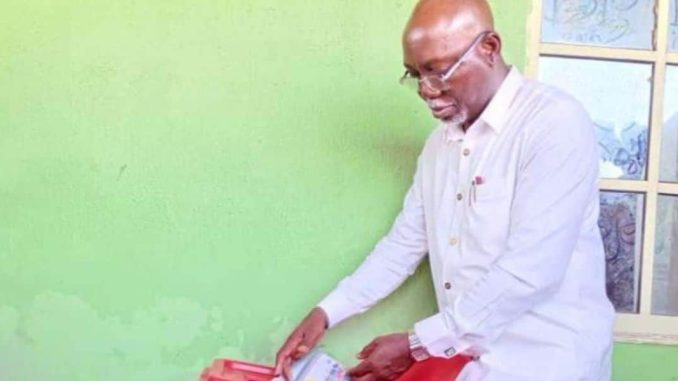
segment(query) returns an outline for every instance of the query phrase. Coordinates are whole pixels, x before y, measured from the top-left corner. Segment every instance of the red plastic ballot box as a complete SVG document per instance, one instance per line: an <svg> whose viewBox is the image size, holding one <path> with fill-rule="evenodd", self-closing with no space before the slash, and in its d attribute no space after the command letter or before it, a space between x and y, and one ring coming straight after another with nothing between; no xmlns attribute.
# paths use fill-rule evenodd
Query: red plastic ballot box
<svg viewBox="0 0 678 381"><path fill-rule="evenodd" d="M274 380L275 370L273 367L246 362L227 359L219 359L214 361L212 365L204 370L201 375L200 381L270 381ZM454 381L466 364L472 360L469 356L457 356L451 359L433 358L413 364L397 381Z"/></svg>
<svg viewBox="0 0 678 381"><path fill-rule="evenodd" d="M212 363L211 367L205 369L201 375L200 381L271 381L274 377L276 370L272 367L245 362L227 359L217 359Z"/></svg>
<svg viewBox="0 0 678 381"><path fill-rule="evenodd" d="M466 356L456 356L450 359L440 358L431 358L427 360L413 364L397 381L454 381L467 363L471 362L473 358Z"/></svg>

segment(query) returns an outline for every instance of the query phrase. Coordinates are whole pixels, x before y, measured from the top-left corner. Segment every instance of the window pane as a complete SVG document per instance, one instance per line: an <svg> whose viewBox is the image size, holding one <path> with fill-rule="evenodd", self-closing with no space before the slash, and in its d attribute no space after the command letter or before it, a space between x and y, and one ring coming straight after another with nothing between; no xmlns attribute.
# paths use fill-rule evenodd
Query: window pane
<svg viewBox="0 0 678 381"><path fill-rule="evenodd" d="M672 65L668 65L666 75L666 81L664 103L664 110L661 157L660 176L660 181L673 182L678 182L678 66Z"/></svg>
<svg viewBox="0 0 678 381"><path fill-rule="evenodd" d="M653 275L653 291L652 312L655 314L668 315L678 315L678 197L660 195L658 202L657 213L657 231Z"/></svg>
<svg viewBox="0 0 678 381"><path fill-rule="evenodd" d="M543 9L542 42L578 44L641 49L652 49L652 36L655 24L655 0L543 0Z"/></svg>
<svg viewBox="0 0 678 381"><path fill-rule="evenodd" d="M642 244L642 223L644 203L644 196L640 194L612 192L601 192L600 214L599 225L604 244L606 256L607 294L618 312L637 313L638 309L638 299L640 259Z"/></svg>
<svg viewBox="0 0 678 381"><path fill-rule="evenodd" d="M601 177L641 180L645 178L647 160L648 130L650 110L652 64L645 64L609 61L552 57L540 57L540 77L544 82L554 85L567 91L585 105L596 126L596 132L600 146L601 160L600 165Z"/></svg>
<svg viewBox="0 0 678 381"><path fill-rule="evenodd" d="M678 0L672 0L670 4L670 19L669 40L668 38L669 48L668 46L669 51L678 52Z"/></svg>

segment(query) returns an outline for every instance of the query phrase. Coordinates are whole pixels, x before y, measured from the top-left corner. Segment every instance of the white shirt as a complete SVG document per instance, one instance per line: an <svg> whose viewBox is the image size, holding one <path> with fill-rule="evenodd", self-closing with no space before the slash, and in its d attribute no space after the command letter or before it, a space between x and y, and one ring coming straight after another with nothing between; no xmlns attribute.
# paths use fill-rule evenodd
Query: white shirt
<svg viewBox="0 0 678 381"><path fill-rule="evenodd" d="M464 370L459 380L543 381L609 380L614 310L606 295L604 250L597 222L599 211L598 175L598 149L592 122L581 104L562 91L525 78L514 67L479 118L465 132L458 126L441 126L430 135L419 158L413 183L405 198L403 208L390 231L354 273L344 279L319 305L328 315L330 328L350 317L365 311L392 292L413 272L428 253L439 313L416 323L414 330L432 356L449 357L462 353L479 357Z"/></svg>

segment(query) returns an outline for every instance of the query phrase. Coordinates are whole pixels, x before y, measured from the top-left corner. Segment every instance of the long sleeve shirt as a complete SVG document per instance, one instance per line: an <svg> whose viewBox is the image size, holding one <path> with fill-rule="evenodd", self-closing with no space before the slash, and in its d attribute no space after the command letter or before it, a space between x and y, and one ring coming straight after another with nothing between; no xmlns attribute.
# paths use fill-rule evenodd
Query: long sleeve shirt
<svg viewBox="0 0 678 381"><path fill-rule="evenodd" d="M605 266L604 251L598 225L598 150L593 125L587 113L577 101L562 91L525 78L513 67L478 119L464 132L459 126L443 124L430 135L419 157L413 183L406 195L402 209L391 229L354 273L344 279L319 305L328 314L330 327L367 310L402 284L428 254L439 312L415 324L414 329L430 355L449 358L461 353L475 356L484 376L470 379L495 380L609 380L614 311L605 293Z"/></svg>

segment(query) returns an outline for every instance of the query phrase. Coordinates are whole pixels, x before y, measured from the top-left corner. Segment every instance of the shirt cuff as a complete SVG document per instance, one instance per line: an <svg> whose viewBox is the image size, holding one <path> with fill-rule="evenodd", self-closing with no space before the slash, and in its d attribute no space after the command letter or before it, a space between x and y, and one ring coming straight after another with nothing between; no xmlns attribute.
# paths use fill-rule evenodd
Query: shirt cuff
<svg viewBox="0 0 678 381"><path fill-rule="evenodd" d="M448 327L442 314L438 313L415 324L415 333L431 356L435 357L450 358L462 353L471 347L471 345L457 337L455 331L454 327Z"/></svg>
<svg viewBox="0 0 678 381"><path fill-rule="evenodd" d="M321 301L321 302L316 305L326 313L328 320L328 329L332 328L341 322L359 313L349 300L340 290L334 290Z"/></svg>

